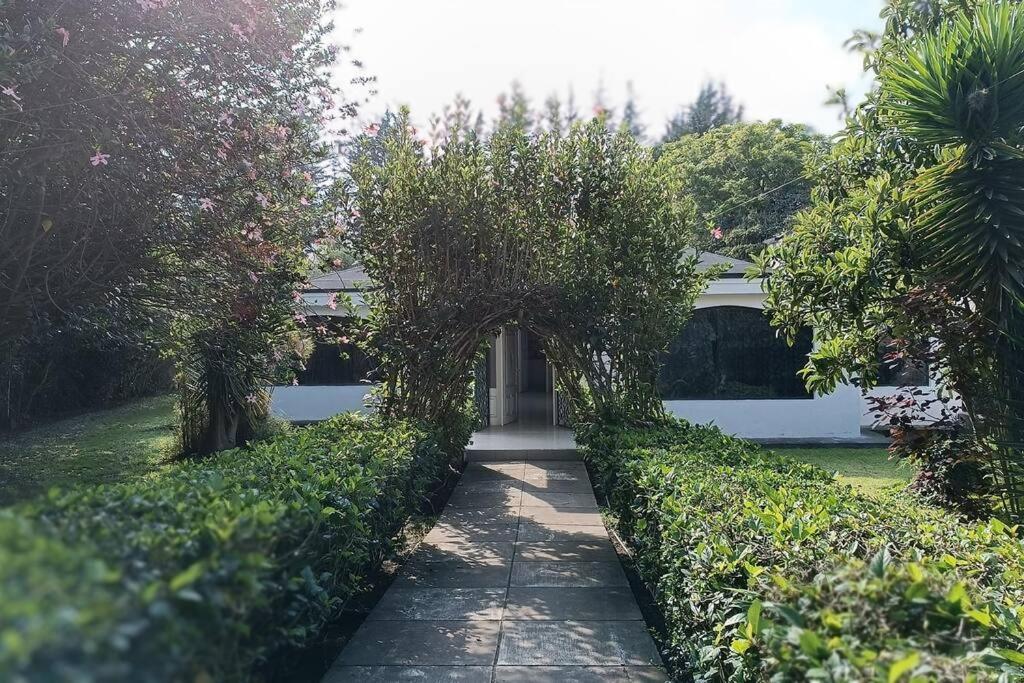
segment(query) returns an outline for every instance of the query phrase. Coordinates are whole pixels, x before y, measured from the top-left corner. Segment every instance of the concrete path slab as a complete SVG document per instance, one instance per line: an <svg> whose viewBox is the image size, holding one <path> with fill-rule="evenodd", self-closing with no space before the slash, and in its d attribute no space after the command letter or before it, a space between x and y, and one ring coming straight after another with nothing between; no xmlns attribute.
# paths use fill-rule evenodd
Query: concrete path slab
<svg viewBox="0 0 1024 683"><path fill-rule="evenodd" d="M428 665L443 666L492 665L497 648L500 625L499 621L374 621L367 620L359 629L343 650L336 663L340 665L367 665L410 666Z"/></svg>
<svg viewBox="0 0 1024 683"><path fill-rule="evenodd" d="M527 457L513 462L470 462L434 528L339 656L323 683L406 681L449 683L507 682L557 683L659 683L668 680L600 514L584 464L565 460L533 460Z"/></svg>
<svg viewBox="0 0 1024 683"><path fill-rule="evenodd" d="M394 666L349 666L335 664L322 681L322 683L348 683L356 680L362 683L400 683L406 681L414 681L418 683L491 683L494 669L490 666L418 666L414 667Z"/></svg>
<svg viewBox="0 0 1024 683"><path fill-rule="evenodd" d="M574 541L552 542L541 541L533 542L525 541L514 544L514 559L518 561L553 561L576 562L613 561L618 559L614 548L609 540L581 542Z"/></svg>
<svg viewBox="0 0 1024 683"><path fill-rule="evenodd" d="M502 665L563 665L594 666L657 665L661 663L659 654L643 622L637 621L503 621L497 664Z"/></svg>
<svg viewBox="0 0 1024 683"><path fill-rule="evenodd" d="M507 591L505 587L495 588L393 588L386 593L369 616L368 621L418 621L441 620L496 621L502 618Z"/></svg>
<svg viewBox="0 0 1024 683"><path fill-rule="evenodd" d="M549 561L529 562L518 561L513 563L510 586L533 587L576 587L629 586L628 581L618 560L613 561L583 562Z"/></svg>
<svg viewBox="0 0 1024 683"><path fill-rule="evenodd" d="M521 587L513 586L509 589L503 618L510 620L643 620L630 587L571 588L559 587Z"/></svg>
<svg viewBox="0 0 1024 683"><path fill-rule="evenodd" d="M500 666L495 668L494 683L666 683L668 679L664 671L658 667L591 667L569 666Z"/></svg>

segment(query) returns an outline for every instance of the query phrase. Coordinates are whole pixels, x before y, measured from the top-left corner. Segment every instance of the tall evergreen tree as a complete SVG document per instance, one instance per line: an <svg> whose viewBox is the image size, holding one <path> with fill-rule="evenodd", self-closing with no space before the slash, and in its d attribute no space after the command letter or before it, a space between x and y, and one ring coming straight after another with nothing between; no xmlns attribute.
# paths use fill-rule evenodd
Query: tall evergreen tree
<svg viewBox="0 0 1024 683"><path fill-rule="evenodd" d="M535 117L531 109L529 100L520 82L513 80L509 93L502 93L498 98L499 114L494 126L495 130L510 128L526 131L531 131L535 123Z"/></svg>
<svg viewBox="0 0 1024 683"><path fill-rule="evenodd" d="M634 85L632 81L628 81L626 86L627 98L623 110L622 123L631 135L638 140L642 140L646 130L644 125L640 119L640 115L636 99Z"/></svg>
<svg viewBox="0 0 1024 683"><path fill-rule="evenodd" d="M566 127L566 123L563 117L563 109L561 100L557 93L552 92L545 101L543 119L544 127L550 132L560 136L565 132Z"/></svg>
<svg viewBox="0 0 1024 683"><path fill-rule="evenodd" d="M702 134L714 128L724 125L741 122L743 117L743 106L734 103L724 84L709 82L703 85L697 99L677 113L669 122L662 143L668 143L690 134Z"/></svg>

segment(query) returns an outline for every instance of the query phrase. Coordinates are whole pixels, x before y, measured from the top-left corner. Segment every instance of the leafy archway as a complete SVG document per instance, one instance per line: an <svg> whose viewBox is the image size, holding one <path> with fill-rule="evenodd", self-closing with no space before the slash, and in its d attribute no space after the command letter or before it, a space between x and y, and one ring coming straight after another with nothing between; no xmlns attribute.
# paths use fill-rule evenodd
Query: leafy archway
<svg viewBox="0 0 1024 683"><path fill-rule="evenodd" d="M591 411L600 417L641 421L657 418L663 409L657 391L658 356L685 321L712 273L699 273L696 256L687 251L690 204L681 202L661 164L627 133L610 133L600 119L574 128L567 136L529 136L515 129L502 130L487 140L456 134L443 146L427 151L403 112L363 138L353 169L361 225L356 245L374 289L366 295L370 310L368 344L380 363L379 409L385 413L442 421L461 409L469 395L470 377L486 340L504 325L517 323L542 335L549 359L559 369L559 386L576 412Z"/></svg>

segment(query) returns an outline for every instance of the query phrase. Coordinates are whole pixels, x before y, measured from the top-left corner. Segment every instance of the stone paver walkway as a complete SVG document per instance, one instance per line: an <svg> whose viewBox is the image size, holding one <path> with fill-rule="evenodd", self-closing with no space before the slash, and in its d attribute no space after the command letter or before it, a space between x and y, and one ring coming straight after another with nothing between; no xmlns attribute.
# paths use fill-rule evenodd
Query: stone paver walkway
<svg viewBox="0 0 1024 683"><path fill-rule="evenodd" d="M324 683L380 683L412 680L421 682L520 683L662 682L668 680L598 511L589 479L582 461L525 460L515 462L469 463L440 520L346 647L324 679Z"/></svg>

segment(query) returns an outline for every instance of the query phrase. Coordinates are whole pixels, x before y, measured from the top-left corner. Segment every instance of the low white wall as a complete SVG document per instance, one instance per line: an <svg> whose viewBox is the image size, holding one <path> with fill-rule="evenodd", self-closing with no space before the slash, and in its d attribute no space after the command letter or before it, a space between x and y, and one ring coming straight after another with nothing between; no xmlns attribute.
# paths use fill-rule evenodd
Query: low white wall
<svg viewBox="0 0 1024 683"><path fill-rule="evenodd" d="M365 400L371 388L367 385L350 385L346 386L277 386L271 388L271 415L294 422L306 422L326 419L340 413L353 411L366 412Z"/></svg>
<svg viewBox="0 0 1024 683"><path fill-rule="evenodd" d="M890 397L900 395L919 404L933 400L938 396L939 388L934 382L929 386L916 388L924 393L919 396L911 395L915 388L899 387L876 387L870 390L862 397L861 414L861 425L868 428L875 428L880 421L874 416L878 413L873 410L869 401L869 397ZM925 428L934 424L939 421L942 408L940 404L930 405L927 411L914 408L907 409L914 426ZM958 397L953 396L947 407L953 411L961 409L962 404ZM885 417L881 422L885 425Z"/></svg>
<svg viewBox="0 0 1024 683"><path fill-rule="evenodd" d="M846 440L860 437L861 394L855 387L841 386L833 394L807 399L753 400L681 400L665 401L665 407L672 414L698 424L712 423L729 434L745 438L762 439L803 439Z"/></svg>

